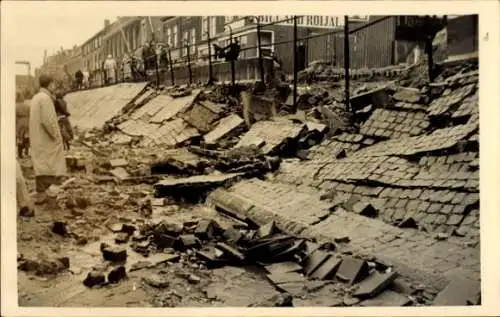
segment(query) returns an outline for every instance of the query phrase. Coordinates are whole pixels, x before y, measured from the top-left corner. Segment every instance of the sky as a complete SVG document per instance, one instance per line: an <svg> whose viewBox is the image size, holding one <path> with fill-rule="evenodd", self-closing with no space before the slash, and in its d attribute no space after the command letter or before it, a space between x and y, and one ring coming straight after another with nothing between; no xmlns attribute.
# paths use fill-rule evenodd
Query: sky
<svg viewBox="0 0 500 317"><path fill-rule="evenodd" d="M101 13L97 10L86 16L77 11L74 12L61 10L55 14L52 12L36 12L32 10L23 10L23 8L15 8L11 11L12 17L12 22L7 25L10 27L9 34L16 34L8 38L7 44L12 47L13 57L16 60L23 60L31 62L31 70L33 75L35 68L41 66L43 62L44 50L50 55L54 53L62 47L66 49L83 43L103 27L105 19L115 20L117 18ZM16 74L26 74L27 70L25 66L16 65Z"/></svg>

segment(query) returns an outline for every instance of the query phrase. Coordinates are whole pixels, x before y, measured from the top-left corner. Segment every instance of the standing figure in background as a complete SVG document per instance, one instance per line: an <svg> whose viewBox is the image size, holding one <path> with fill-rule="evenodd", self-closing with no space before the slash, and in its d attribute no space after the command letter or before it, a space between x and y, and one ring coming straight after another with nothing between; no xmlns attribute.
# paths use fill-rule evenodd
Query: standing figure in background
<svg viewBox="0 0 500 317"><path fill-rule="evenodd" d="M149 45L146 43L145 43L142 48L142 58L144 67L144 71L146 71L148 70L149 62Z"/></svg>
<svg viewBox="0 0 500 317"><path fill-rule="evenodd" d="M90 87L90 75L88 70L86 66L83 71L83 87L86 89Z"/></svg>
<svg viewBox="0 0 500 317"><path fill-rule="evenodd" d="M40 91L32 98L31 105L29 123L29 131L31 150L31 156L35 177L35 184L37 195L37 202L41 203L47 199L46 190L53 184L60 184L61 177L66 175L67 170L63 142L54 105L54 101L53 92L55 88L55 84L52 77L45 75L41 75L39 79Z"/></svg>
<svg viewBox="0 0 500 317"><path fill-rule="evenodd" d="M59 125L61 133L63 140L65 150L70 150L70 142L73 140L74 136L72 128L69 119L70 114L67 109L67 104L65 100L64 101L65 92L62 90L57 91L55 96L56 98L54 102L55 107Z"/></svg>
<svg viewBox="0 0 500 317"><path fill-rule="evenodd" d="M117 64L115 60L113 58L111 54L109 54L104 64L104 68L106 72L108 83L109 84L114 84L116 81Z"/></svg>
<svg viewBox="0 0 500 317"><path fill-rule="evenodd" d="M30 110L29 105L25 103L24 99L21 93L17 91L16 96L16 135L18 155L19 158L23 158L26 154L27 157L29 150L29 130L28 132Z"/></svg>
<svg viewBox="0 0 500 317"><path fill-rule="evenodd" d="M79 70L75 73L76 85L76 89L79 90L82 88L83 82L83 78L84 78L83 74L81 70Z"/></svg>

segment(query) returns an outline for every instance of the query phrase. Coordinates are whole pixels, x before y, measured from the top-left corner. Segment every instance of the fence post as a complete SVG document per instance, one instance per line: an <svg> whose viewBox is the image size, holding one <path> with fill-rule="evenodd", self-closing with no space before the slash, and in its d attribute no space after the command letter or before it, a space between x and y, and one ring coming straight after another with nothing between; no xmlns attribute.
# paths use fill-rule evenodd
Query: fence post
<svg viewBox="0 0 500 317"><path fill-rule="evenodd" d="M155 56L154 54L155 60L154 58L155 66L156 76L156 80L157 88L159 87L160 83L159 67L158 62L158 57L156 53L156 50L155 52Z"/></svg>
<svg viewBox="0 0 500 317"><path fill-rule="evenodd" d="M297 76L298 72L297 57L297 18L298 17L294 16L293 21L293 112L296 113L297 109Z"/></svg>
<svg viewBox="0 0 500 317"><path fill-rule="evenodd" d="M207 39L208 49L209 61L208 59L209 67L209 76L208 83L209 85L212 84L213 73L212 72L212 62L211 58L212 56L211 51L211 47L210 28L210 16L208 16L207 19Z"/></svg>
<svg viewBox="0 0 500 317"><path fill-rule="evenodd" d="M192 72L191 67L190 52L190 48L189 41L187 41L187 59L189 75L189 87L192 83Z"/></svg>
<svg viewBox="0 0 500 317"><path fill-rule="evenodd" d="M171 81L173 87L175 85L174 72L172 59L171 54L171 50L169 46L168 51L168 57L170 69L171 77Z"/></svg>
<svg viewBox="0 0 500 317"><path fill-rule="evenodd" d="M258 49L258 54L259 62L260 76L261 82L264 83L265 77L263 59L262 55L261 42L261 33L260 31L261 27L260 23L260 19L261 18L257 17L257 29Z"/></svg>
<svg viewBox="0 0 500 317"><path fill-rule="evenodd" d="M349 31L348 20L349 20L347 15L345 15L344 18L344 24L345 22L344 31L344 62L345 84L345 101L346 111L350 113L350 82L349 77L350 59L349 52L350 54L349 41Z"/></svg>

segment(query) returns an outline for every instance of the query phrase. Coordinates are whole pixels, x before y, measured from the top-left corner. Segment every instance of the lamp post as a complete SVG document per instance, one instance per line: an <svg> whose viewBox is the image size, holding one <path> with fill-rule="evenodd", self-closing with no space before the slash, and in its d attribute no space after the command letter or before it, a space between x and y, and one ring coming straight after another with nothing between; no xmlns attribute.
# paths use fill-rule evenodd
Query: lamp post
<svg viewBox="0 0 500 317"><path fill-rule="evenodd" d="M192 81L192 75L190 55L190 48L189 41L188 39L184 41L186 46L187 56L188 69L189 75L189 86L191 85Z"/></svg>
<svg viewBox="0 0 500 317"><path fill-rule="evenodd" d="M233 58L232 57L230 62L231 64L231 76L232 86L235 86L235 62ZM233 32L231 26L227 25L226 27L229 29L230 35L230 44L233 44Z"/></svg>
<svg viewBox="0 0 500 317"><path fill-rule="evenodd" d="M209 62L209 81L208 79L209 86L212 82L213 75L212 72L212 62L211 58L212 56L211 51L211 47L210 28L210 16L208 16L207 19L207 33L206 31L208 48Z"/></svg>
<svg viewBox="0 0 500 317"><path fill-rule="evenodd" d="M264 83L265 78L264 69L263 59L262 55L261 42L261 32L260 17L255 17L257 21L257 30L258 50L259 66L261 82Z"/></svg>

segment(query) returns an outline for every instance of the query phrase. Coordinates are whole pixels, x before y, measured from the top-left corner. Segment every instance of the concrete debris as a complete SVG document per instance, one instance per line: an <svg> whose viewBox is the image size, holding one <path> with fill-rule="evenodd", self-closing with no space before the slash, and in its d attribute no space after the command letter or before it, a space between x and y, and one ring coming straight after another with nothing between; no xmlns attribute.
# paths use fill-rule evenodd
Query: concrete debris
<svg viewBox="0 0 500 317"><path fill-rule="evenodd" d="M369 270L367 262L363 260L358 259L351 257L344 257L340 266L336 274L336 277L351 284L355 284L366 278L368 275Z"/></svg>
<svg viewBox="0 0 500 317"><path fill-rule="evenodd" d="M63 272L68 270L70 267L70 263L69 258L65 257L57 258L53 259L45 257L41 257L37 259L32 259L24 258L18 259L18 269L27 272L31 272L38 276L56 275Z"/></svg>
<svg viewBox="0 0 500 317"><path fill-rule="evenodd" d="M359 284L359 289L358 287L357 291L352 295L359 298L372 298L376 296L381 293L384 289L388 287L390 283L396 279L398 275L396 272L384 273L379 273L375 271L368 277Z"/></svg>
<svg viewBox="0 0 500 317"><path fill-rule="evenodd" d="M243 174L239 173L229 173L227 174L221 174L205 175L193 176L185 178L175 179L174 178L161 180L154 185L157 197L181 197L187 199L192 199L199 200L200 192L204 192L210 189L221 186L226 183L234 180Z"/></svg>
<svg viewBox="0 0 500 317"><path fill-rule="evenodd" d="M383 306L388 307L392 307L409 306L413 301L407 296L405 296L390 290L387 290L379 295L371 299L365 300L360 303L360 306L364 307Z"/></svg>
<svg viewBox="0 0 500 317"><path fill-rule="evenodd" d="M474 282L466 279L466 278L458 276L453 276L448 284L445 289L440 292L436 297L433 302L433 306L463 306L468 305L468 301L475 302L475 299L481 292L479 283Z"/></svg>
<svg viewBox="0 0 500 317"><path fill-rule="evenodd" d="M266 300L255 303L249 305L249 307L293 307L293 297L289 294L284 293L286 294L278 294L274 295Z"/></svg>
<svg viewBox="0 0 500 317"><path fill-rule="evenodd" d="M161 275L151 275L153 276L148 276L143 278L143 281L147 284L155 288L162 289L166 288L170 285L169 278L166 277Z"/></svg>
<svg viewBox="0 0 500 317"><path fill-rule="evenodd" d="M206 144L216 144L220 140L224 138L233 131L243 125L244 121L242 118L235 114L232 114L220 120L216 127L206 134L203 137Z"/></svg>

